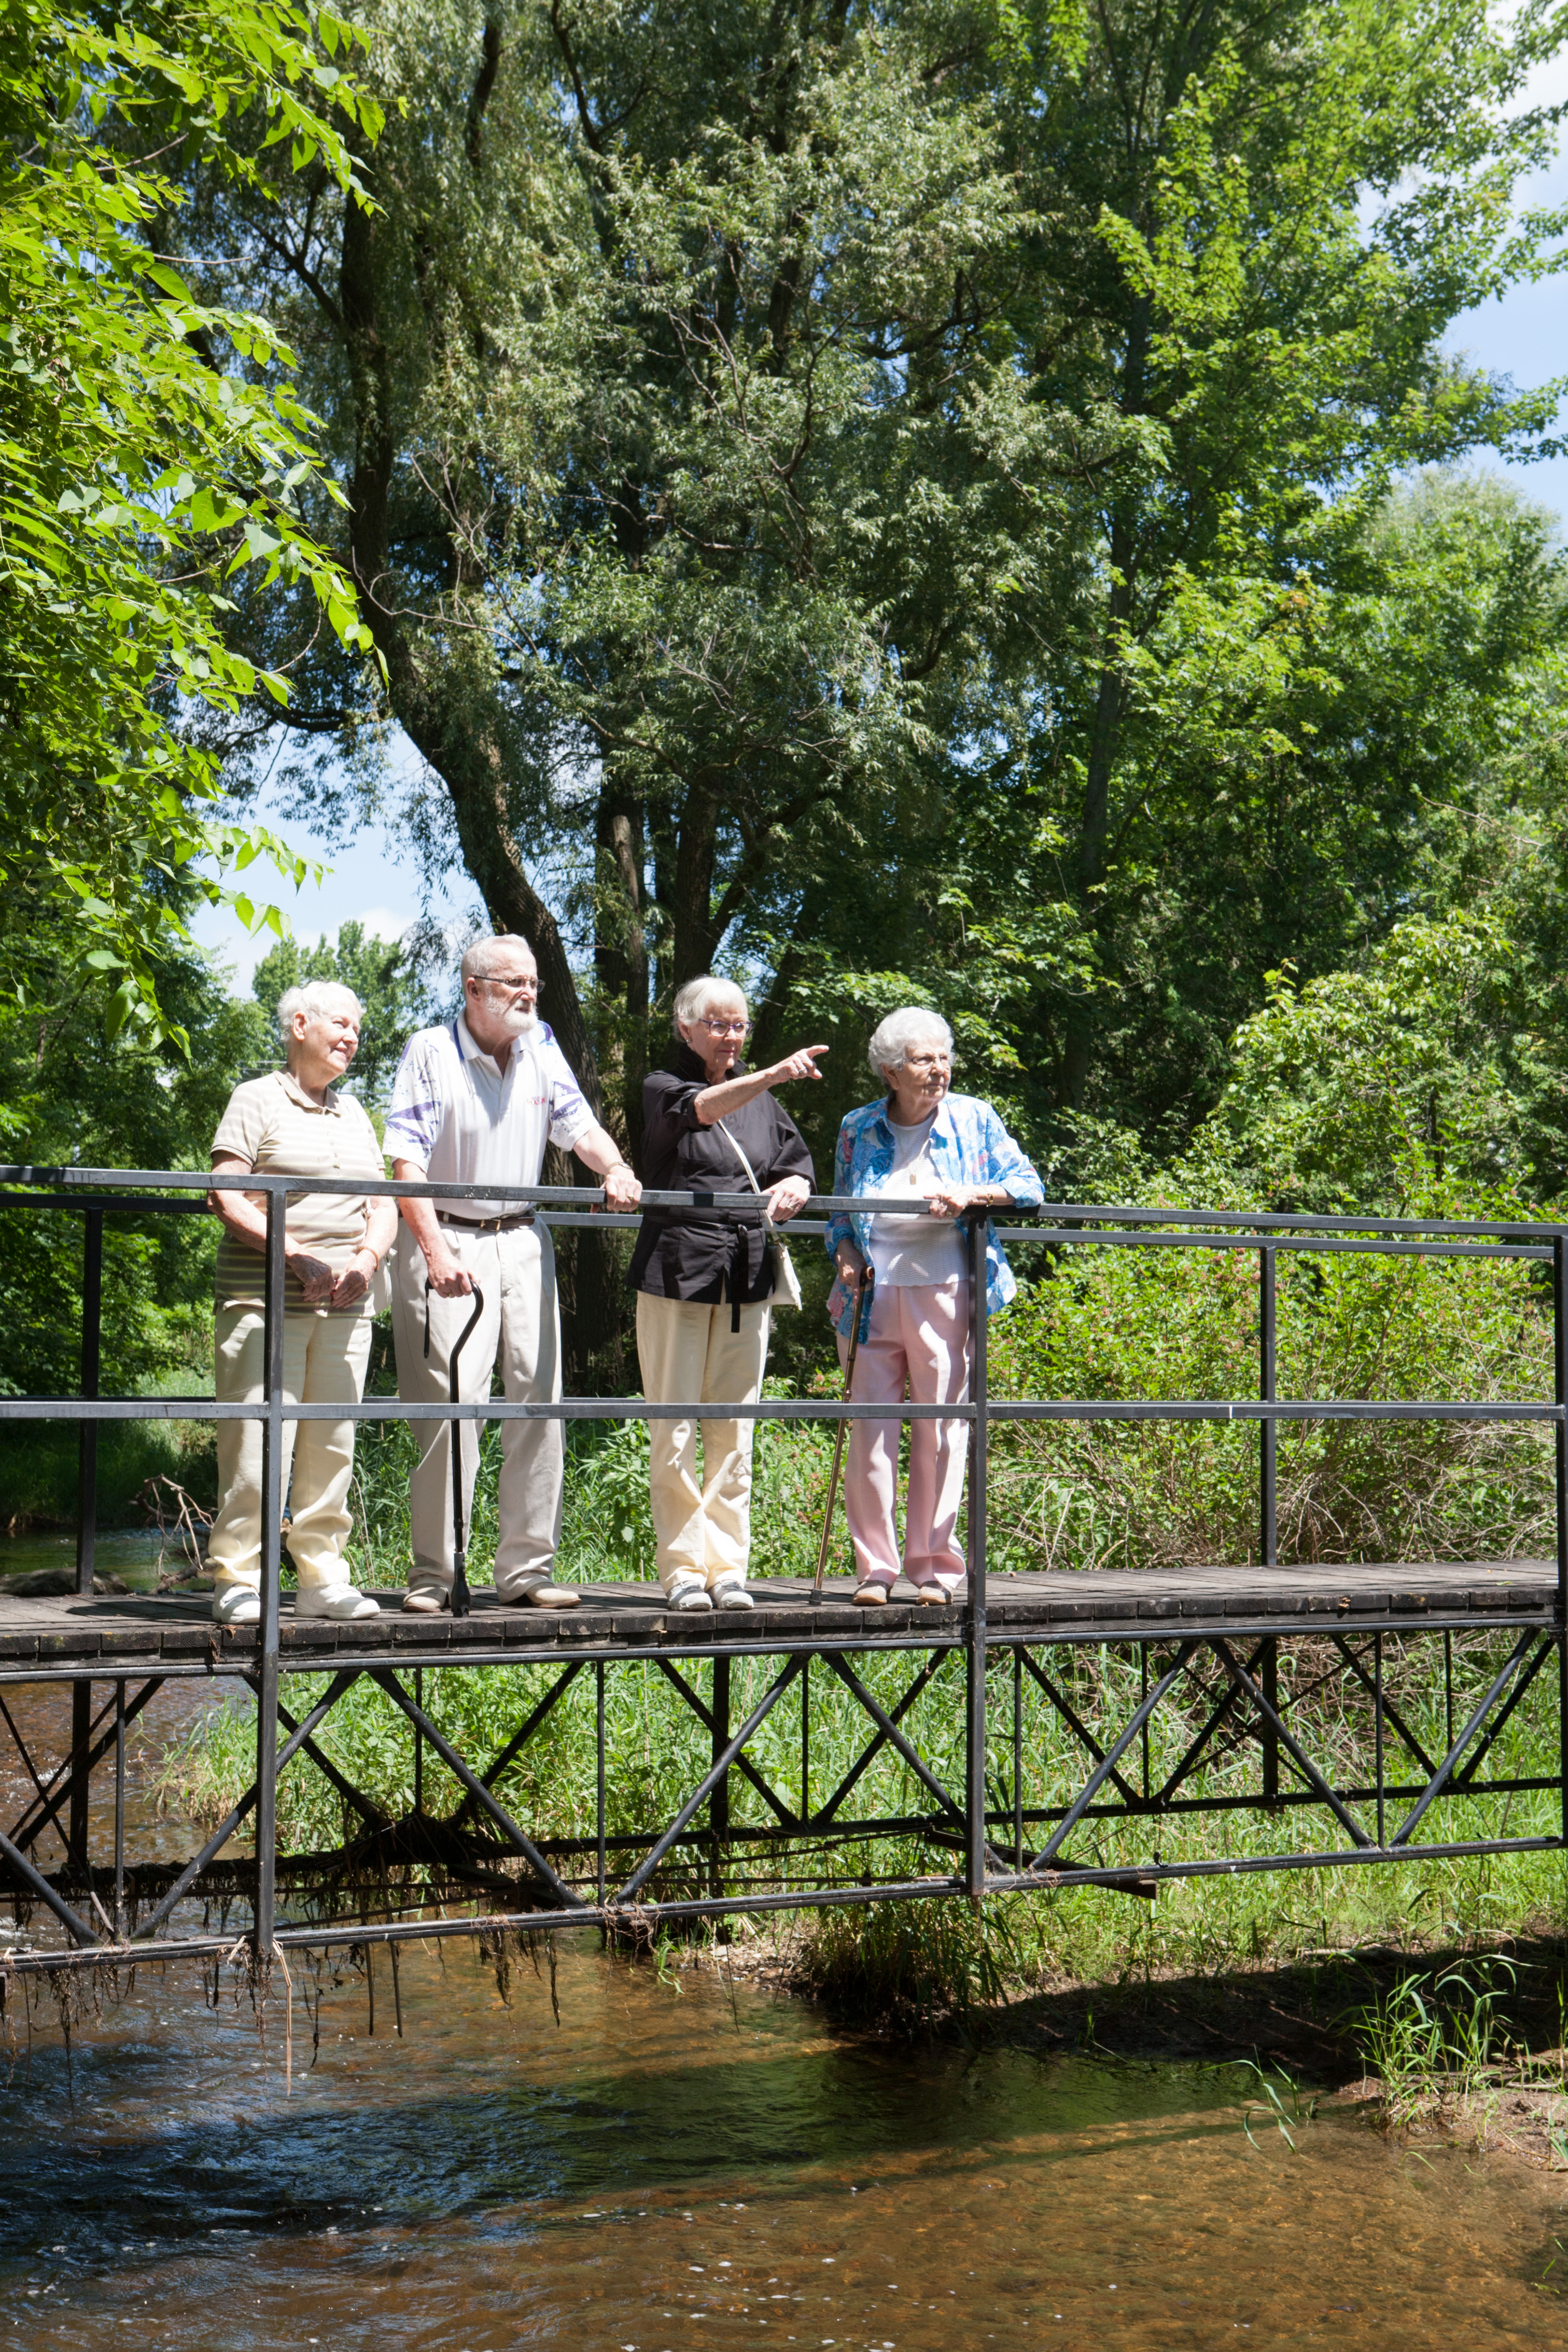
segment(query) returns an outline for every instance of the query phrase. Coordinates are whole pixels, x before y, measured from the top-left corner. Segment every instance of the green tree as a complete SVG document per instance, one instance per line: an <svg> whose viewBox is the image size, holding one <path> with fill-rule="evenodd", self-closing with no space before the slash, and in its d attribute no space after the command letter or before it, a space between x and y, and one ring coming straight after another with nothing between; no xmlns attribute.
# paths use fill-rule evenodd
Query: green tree
<svg viewBox="0 0 1568 2352"><path fill-rule="evenodd" d="M1278 6L1255 0L1171 11L1148 0L1115 0L1077 47L1044 26L1009 120L1015 152L1041 220L1029 341L1039 394L1101 424L1106 452L1078 467L1095 556L1076 608L1038 617L1054 643L1030 751L1030 780L1065 838L1053 894L1075 893L1119 991L1146 987L1136 917L1161 885L1172 827L1227 832L1232 795L1301 741L1270 722L1283 680L1312 665L1312 603L1399 471L1485 447L1527 450L1552 422L1556 391L1522 394L1442 355L1442 336L1458 311L1557 266L1558 216L1511 217L1512 188L1553 149L1555 116L1521 106L1526 77L1562 37L1554 10L1529 6L1504 26L1477 0ZM1094 1108L1119 1013L1113 995L1059 1003L1043 1029L1062 1101Z"/></svg>
<svg viewBox="0 0 1568 2352"><path fill-rule="evenodd" d="M380 109L333 59L358 40L342 18L273 0L152 0L126 22L68 0L5 0L0 21L0 984L29 1002L59 977L110 976L110 1034L130 1014L161 1028L157 966L184 937L181 910L193 888L253 919L250 902L214 876L266 855L298 880L304 870L272 835L217 821L215 762L178 722L189 704L233 714L261 688L281 706L290 688L277 666L259 671L225 635L235 573L256 565L269 584L298 583L342 645L365 644L346 572L303 525L300 501L312 483L326 488L308 415L287 384L289 354L260 317L194 299L175 265L183 164L258 184L256 143L318 165L346 194L355 185L348 136L374 137Z"/></svg>
<svg viewBox="0 0 1568 2352"><path fill-rule="evenodd" d="M230 998L200 954L164 951L160 985L169 1026L161 1037L145 1024L126 1024L111 1035L101 1001L92 993L47 989L39 1006L0 1005L0 1148L7 1160L33 1164L199 1169L208 1166L211 1139L233 1084L266 1053L265 1022L258 1006ZM204 1382L210 1370L212 1263L217 1231L205 1214L124 1214L105 1220L104 1383L107 1391L132 1389L182 1369ZM7 1392L61 1393L76 1389L79 1371L82 1216L79 1212L6 1210L0 1272L0 1386ZM70 954L68 926L32 933L32 951L41 967Z"/></svg>

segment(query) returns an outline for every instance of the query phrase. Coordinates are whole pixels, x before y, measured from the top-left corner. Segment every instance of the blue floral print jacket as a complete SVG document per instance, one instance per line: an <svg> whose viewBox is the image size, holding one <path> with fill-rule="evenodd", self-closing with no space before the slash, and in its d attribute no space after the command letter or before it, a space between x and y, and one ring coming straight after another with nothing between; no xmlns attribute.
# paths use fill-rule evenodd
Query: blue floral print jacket
<svg viewBox="0 0 1568 2352"><path fill-rule="evenodd" d="M1040 1179L988 1101L951 1093L941 1102L932 1129L932 1160L941 1177L966 1187L1004 1186L1019 1207L1038 1207L1044 1195ZM885 1097L849 1112L841 1124L835 1153L833 1190L840 1196L868 1195L883 1189L894 1167L894 1139ZM994 1314L1014 1297L1018 1285L996 1235L994 1223L987 1221L987 1312ZM826 1246L831 1256L850 1237L870 1259L869 1216L834 1212L827 1227ZM847 1338L853 1311L853 1290L840 1274L829 1297L829 1313L836 1329Z"/></svg>

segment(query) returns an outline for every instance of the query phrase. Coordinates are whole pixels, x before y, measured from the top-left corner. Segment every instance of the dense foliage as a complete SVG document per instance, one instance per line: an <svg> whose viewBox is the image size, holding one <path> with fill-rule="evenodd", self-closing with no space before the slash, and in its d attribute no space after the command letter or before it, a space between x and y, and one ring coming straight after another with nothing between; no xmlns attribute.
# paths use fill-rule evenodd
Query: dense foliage
<svg viewBox="0 0 1568 2352"><path fill-rule="evenodd" d="M217 874L267 854L295 877L303 870L271 835L219 820L214 758L180 722L183 705L239 719L257 694L286 705L289 686L277 661L258 668L225 634L234 575L256 566L270 584L298 583L339 641L361 642L350 583L301 517L308 486L326 483L276 330L258 315L193 298L169 245L178 237L189 169L257 183L254 147L319 163L337 187L354 184L347 133L374 134L380 109L330 58L356 40L342 19L271 0L156 0L126 21L68 0L5 0L0 38L0 980L21 1001L53 1006L62 977L108 974L110 1032L131 1014L162 1029L156 969L182 938L181 898L221 895Z"/></svg>

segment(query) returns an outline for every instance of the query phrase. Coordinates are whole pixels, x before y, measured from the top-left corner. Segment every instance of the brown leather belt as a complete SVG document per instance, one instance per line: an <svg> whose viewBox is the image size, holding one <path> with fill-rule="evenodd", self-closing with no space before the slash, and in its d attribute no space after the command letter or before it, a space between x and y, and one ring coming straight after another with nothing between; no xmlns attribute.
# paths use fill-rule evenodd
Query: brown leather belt
<svg viewBox="0 0 1568 2352"><path fill-rule="evenodd" d="M531 1225L535 1223L535 1213L527 1211L512 1213L491 1218L477 1220L445 1213L438 1208L436 1213L438 1223L444 1227L453 1228L475 1234L501 1234Z"/></svg>

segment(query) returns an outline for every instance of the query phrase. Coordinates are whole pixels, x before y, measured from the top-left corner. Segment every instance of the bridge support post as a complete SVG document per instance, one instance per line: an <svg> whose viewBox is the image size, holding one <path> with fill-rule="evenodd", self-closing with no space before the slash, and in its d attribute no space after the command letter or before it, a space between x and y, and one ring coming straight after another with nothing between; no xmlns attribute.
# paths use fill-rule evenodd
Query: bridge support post
<svg viewBox="0 0 1568 2352"><path fill-rule="evenodd" d="M984 1893L987 1865L986 1806L987 1784L987 1610L986 1606L988 1430L986 1410L988 1391L987 1220L982 1213L971 1217L969 1234L971 1333L970 1400L974 1409L970 1424L967 1534L967 1658L966 1788L966 1891L974 1901Z"/></svg>
<svg viewBox="0 0 1568 2352"><path fill-rule="evenodd" d="M267 1212L264 1402L261 1518L261 1615L257 1683L255 1958L258 1971L267 1969L274 1947L281 1540L285 1295L285 1193L276 1189L268 1191Z"/></svg>
<svg viewBox="0 0 1568 2352"><path fill-rule="evenodd" d="M1275 1400L1277 1391L1277 1252L1266 1245L1260 1247L1260 1397L1265 1403ZM1264 1567L1277 1567L1277 1423L1270 1416L1260 1423L1260 1559ZM1271 1723L1266 1719L1261 1727L1262 1757L1262 1793L1267 1805L1277 1806L1279 1799L1279 1739ZM1261 1662L1261 1685L1270 1706L1277 1713L1279 1702L1278 1643L1270 1639L1264 1644Z"/></svg>
<svg viewBox="0 0 1568 2352"><path fill-rule="evenodd" d="M722 1654L714 1658L712 1706L711 1766L717 1767L730 1742L731 1685L731 1657ZM728 1837L730 1827L729 1773L726 1771L715 1787L709 1803L709 1823L716 1840Z"/></svg>
<svg viewBox="0 0 1568 2352"><path fill-rule="evenodd" d="M66 1843L71 1866L85 1873L88 1867L89 1770L88 1758L91 1720L91 1685L86 1680L71 1685L71 1784ZM103 1211L96 1208L85 1213L80 1391L83 1399L97 1398L100 1390ZM94 1589L99 1430L97 1423L85 1421L78 1425L77 1589L79 1595L90 1597Z"/></svg>
<svg viewBox="0 0 1568 2352"><path fill-rule="evenodd" d="M1552 1236L1554 1393L1559 1411L1555 1424L1556 1611L1559 1726L1560 1835L1568 1846L1568 1421L1563 1412L1568 1404L1568 1234L1560 1230Z"/></svg>

